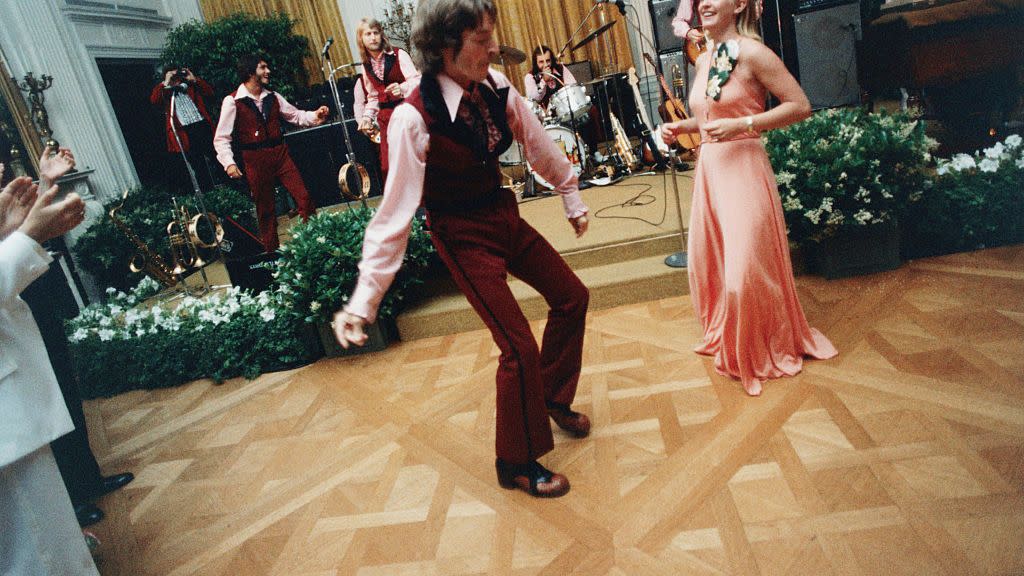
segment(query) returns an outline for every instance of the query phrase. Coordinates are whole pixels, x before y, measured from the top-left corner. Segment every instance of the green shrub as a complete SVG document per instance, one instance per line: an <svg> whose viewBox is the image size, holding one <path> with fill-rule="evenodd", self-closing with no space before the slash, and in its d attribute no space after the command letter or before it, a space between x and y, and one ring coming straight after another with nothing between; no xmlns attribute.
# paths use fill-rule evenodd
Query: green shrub
<svg viewBox="0 0 1024 576"><path fill-rule="evenodd" d="M96 222L79 238L74 250L81 266L101 285L124 291L137 283L142 276L129 270L129 263L136 250L135 246L114 224L108 215L110 210L120 204L122 200L118 199L104 205L104 217ZM173 216L172 196L166 189L158 187L148 188L138 188L130 192L117 216L153 251L159 254L170 266L171 260L168 237L166 229ZM240 192L230 187L218 187L204 195L206 207L221 219L229 217L251 230L257 229L253 201ZM185 200L193 214L197 211L189 196Z"/></svg>
<svg viewBox="0 0 1024 576"><path fill-rule="evenodd" d="M83 396L89 398L107 396L130 390L168 387L203 378L219 381L238 376L251 379L263 372L306 362L317 356L319 350L304 338L305 329L294 317L283 312L283 302L279 293L267 291L255 296L236 288L210 295L201 300L190 297L175 302L142 304L161 287L152 279L144 279L136 290L128 294L108 289L108 303L91 305L68 324L69 341Z"/></svg>
<svg viewBox="0 0 1024 576"><path fill-rule="evenodd" d="M189 21L174 28L168 33L160 58L161 62L190 67L194 73L214 86L216 98L207 102L215 118L220 107L220 99L235 90L240 83L236 70L238 57L251 53L261 53L266 57L271 68L271 87L287 99L293 100L298 88L307 86L308 80L303 61L309 52L307 39L291 31L295 21L283 13L266 18L259 18L247 13L240 13L210 22Z"/></svg>
<svg viewBox="0 0 1024 576"><path fill-rule="evenodd" d="M920 196L936 142L925 136L923 123L912 113L869 113L862 109L831 109L816 113L809 119L782 129L771 131L762 136L776 175L790 239L799 243L819 240L833 235L842 228L862 226L886 221L900 214Z"/></svg>
<svg viewBox="0 0 1024 576"><path fill-rule="evenodd" d="M920 202L914 205L903 222L904 232L904 257L914 258L967 250L1024 242L1024 146L1020 135L1010 135L1004 141L972 155L958 154L948 160L940 159L936 172Z"/></svg>
<svg viewBox="0 0 1024 576"><path fill-rule="evenodd" d="M326 321L346 303L354 288L359 274L358 265L362 255L362 245L366 227L375 211L367 208L360 207L341 212L320 211L305 223L292 228L292 239L282 247L276 278L294 316L307 322ZM378 314L382 318L394 318L407 302L413 287L422 283L421 278L427 267L434 248L420 218L414 218L407 248L402 265L380 306Z"/></svg>

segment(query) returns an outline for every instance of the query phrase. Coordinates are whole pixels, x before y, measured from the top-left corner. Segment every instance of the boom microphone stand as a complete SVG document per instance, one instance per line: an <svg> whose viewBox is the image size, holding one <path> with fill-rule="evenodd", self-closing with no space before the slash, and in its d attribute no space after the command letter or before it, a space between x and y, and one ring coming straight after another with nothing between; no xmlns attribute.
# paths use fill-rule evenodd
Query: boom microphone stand
<svg viewBox="0 0 1024 576"><path fill-rule="evenodd" d="M179 92L180 84L171 88L171 97L169 109L171 129L193 186L193 196L199 209L202 214L208 214L204 200L204 194L199 185L196 174L184 149L174 121L175 117L176 99ZM211 290L210 283L205 271L205 266L200 266L199 269L203 282L203 295ZM183 273L180 281L185 287L186 294L191 295ZM206 222L210 223L208 217Z"/></svg>
<svg viewBox="0 0 1024 576"><path fill-rule="evenodd" d="M351 65L347 64L334 68L329 56L329 48L333 41L333 36L328 40L321 53L321 67L325 80L328 84L338 113L342 131L344 136L347 152L346 158L347 162L341 169L338 179L347 182L348 168L354 168L361 180L361 189L357 195L364 208L368 207L365 198L368 193L369 179L365 168L357 162L346 124L347 120L342 106L338 89L334 78L337 71ZM342 184L343 189L348 187Z"/></svg>

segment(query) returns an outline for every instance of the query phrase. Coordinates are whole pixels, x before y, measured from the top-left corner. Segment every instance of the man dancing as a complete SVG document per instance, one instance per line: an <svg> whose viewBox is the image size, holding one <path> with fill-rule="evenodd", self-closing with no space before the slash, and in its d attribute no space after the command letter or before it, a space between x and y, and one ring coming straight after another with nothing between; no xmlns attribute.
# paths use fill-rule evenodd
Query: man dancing
<svg viewBox="0 0 1024 576"><path fill-rule="evenodd" d="M274 184L279 180L292 196L304 221L316 211L298 170L293 162L283 141L282 122L305 126L322 125L329 112L325 105L314 111L302 111L268 88L271 70L264 57L252 54L239 59L237 71L242 82L234 92L224 98L214 140L218 160L223 166L228 176L234 179L246 177L255 203L260 232L261 241L266 251L274 251L279 245L274 197ZM232 149L232 142L241 152L244 171L237 165Z"/></svg>
<svg viewBox="0 0 1024 576"><path fill-rule="evenodd" d="M386 180L388 168L388 123L394 110L419 82L420 74L408 53L398 48L392 48L384 34L380 23L376 19L363 18L357 26L356 33L364 70L362 76L366 99L359 122L359 129L368 135L372 130L372 124L375 120L380 130L380 157L382 174Z"/></svg>
<svg viewBox="0 0 1024 576"><path fill-rule="evenodd" d="M565 214L579 237L588 229L587 209L579 196L577 180L570 165L505 76L489 68L489 61L499 53L494 33L497 10L493 0L420 0L414 19L412 37L418 65L424 74L419 85L392 116L390 163L396 167L388 178L381 206L366 230L359 280L347 306L335 314L335 334L342 346L365 344L364 324L373 322L380 302L402 262L413 214L421 203L425 206L434 244L455 281L489 329L501 353L497 372L496 467L499 483L505 488L519 488L535 496L556 497L569 491L568 479L545 468L536 461L554 447L549 415L561 428L580 438L590 433L589 417L571 409L580 374L588 291L551 245L520 217L513 192L503 187L498 158L515 137L523 143L527 160L561 193ZM507 283L509 272L539 291L551 306L540 350Z"/></svg>

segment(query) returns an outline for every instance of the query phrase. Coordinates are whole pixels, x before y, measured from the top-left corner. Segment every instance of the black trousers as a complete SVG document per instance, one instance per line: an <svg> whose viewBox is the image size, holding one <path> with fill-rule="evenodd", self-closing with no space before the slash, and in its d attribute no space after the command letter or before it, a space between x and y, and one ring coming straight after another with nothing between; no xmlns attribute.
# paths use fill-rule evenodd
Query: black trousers
<svg viewBox="0 0 1024 576"><path fill-rule="evenodd" d="M223 179L219 176L223 171L216 159L216 153L213 147L213 131L209 123L204 120L181 128L189 143L188 149L185 154L194 171L201 190L205 192L211 190L216 183ZM169 161L166 165L166 180L168 188L174 193L187 194L193 192L193 186L181 152L172 152L168 151Z"/></svg>
<svg viewBox="0 0 1024 576"><path fill-rule="evenodd" d="M99 466L89 444L83 407L64 329L64 321L77 315L77 308L60 265L55 259L49 270L23 291L21 297L29 305L41 333L52 366L74 425L75 429L64 436L51 442L51 449L72 502L76 505L86 502L98 495L102 488L102 477Z"/></svg>

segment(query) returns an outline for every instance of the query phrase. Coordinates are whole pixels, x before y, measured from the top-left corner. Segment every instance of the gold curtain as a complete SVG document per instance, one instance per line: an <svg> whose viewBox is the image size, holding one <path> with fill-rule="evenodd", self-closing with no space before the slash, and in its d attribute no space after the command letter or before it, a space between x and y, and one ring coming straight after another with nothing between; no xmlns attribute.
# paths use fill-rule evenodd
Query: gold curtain
<svg viewBox="0 0 1024 576"><path fill-rule="evenodd" d="M519 90L523 91L523 78L531 68L530 56L535 47L542 44L549 46L556 55L594 4L593 0L567 0L563 2L554 2L550 0L504 0L498 4L498 16L497 37L499 44L511 46L527 53L527 61L520 65L495 66L504 72ZM612 72L624 71L633 65L628 38L627 23L613 4L602 4L590 17L573 39L574 45L600 26L602 22L616 22L611 28L578 50L564 52L560 61L566 63L590 60L596 76Z"/></svg>
<svg viewBox="0 0 1024 576"><path fill-rule="evenodd" d="M265 17L282 12L297 20L294 29L295 33L307 37L311 56L305 59L304 64L311 83L318 83L322 81L323 75L320 65L319 53L327 38L333 36L335 40L332 49L332 60L335 66L352 62L345 30L336 0L199 0L206 21L211 21L240 12L246 12L259 17Z"/></svg>

